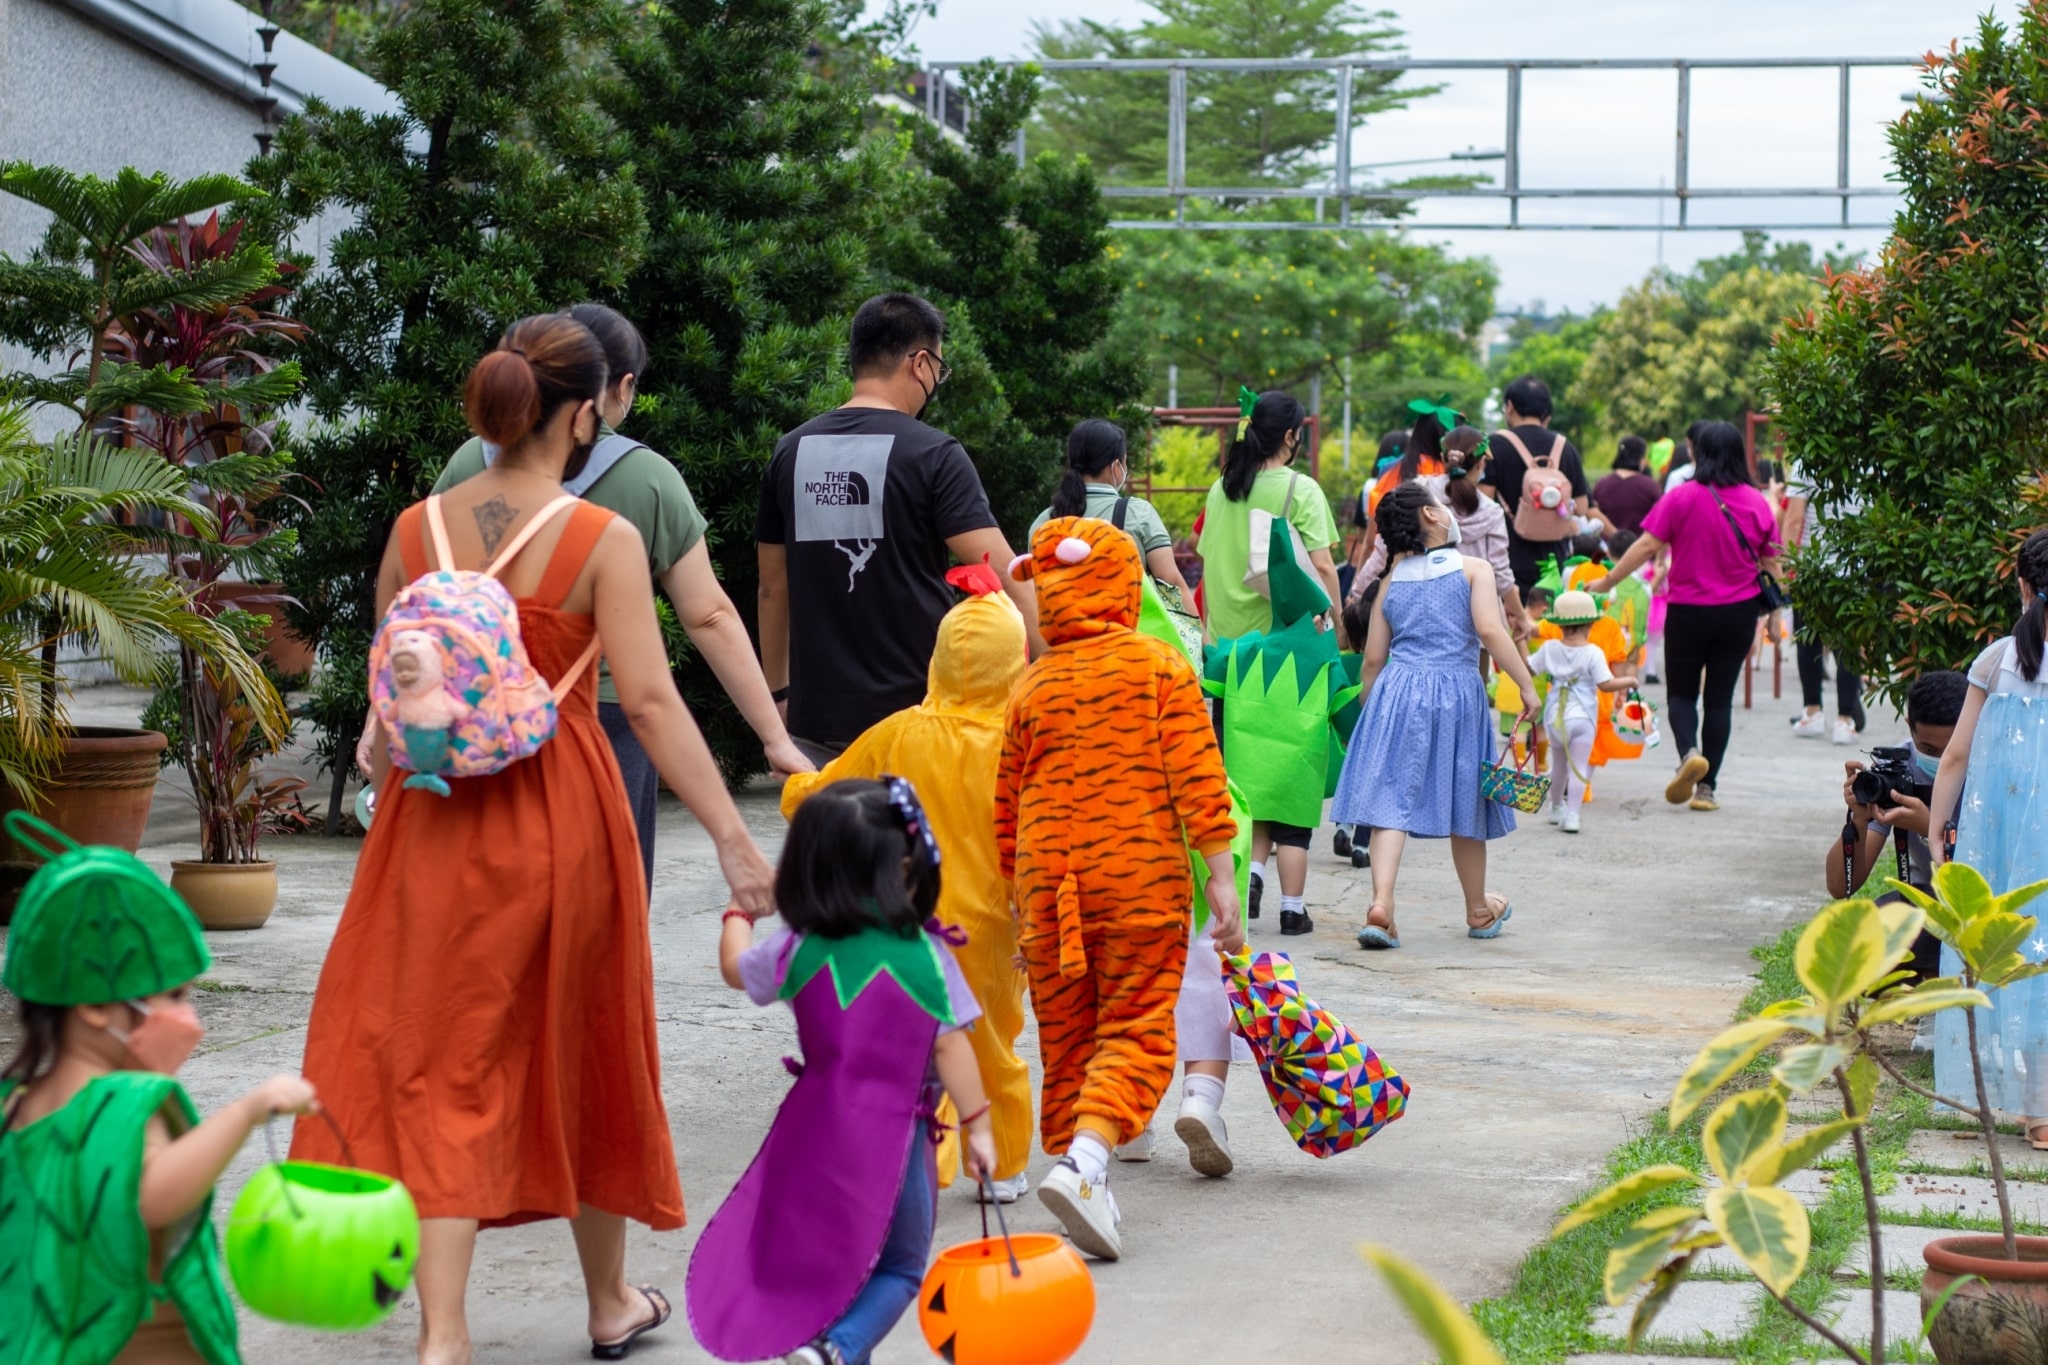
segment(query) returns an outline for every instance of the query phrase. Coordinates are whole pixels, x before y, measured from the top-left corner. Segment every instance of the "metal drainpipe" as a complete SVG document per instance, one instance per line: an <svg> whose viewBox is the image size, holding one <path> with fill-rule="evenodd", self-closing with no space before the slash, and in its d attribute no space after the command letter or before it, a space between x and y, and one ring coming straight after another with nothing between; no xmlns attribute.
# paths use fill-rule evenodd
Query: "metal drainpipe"
<svg viewBox="0 0 2048 1365"><path fill-rule="evenodd" d="M263 97L258 103L264 127L253 136L259 145L259 155L269 156L273 135L273 117L279 102L271 92L272 76L276 68L273 51L274 43L281 31L273 19L274 0L259 0L265 23L257 32L263 46L263 60L251 68L259 75Z"/></svg>

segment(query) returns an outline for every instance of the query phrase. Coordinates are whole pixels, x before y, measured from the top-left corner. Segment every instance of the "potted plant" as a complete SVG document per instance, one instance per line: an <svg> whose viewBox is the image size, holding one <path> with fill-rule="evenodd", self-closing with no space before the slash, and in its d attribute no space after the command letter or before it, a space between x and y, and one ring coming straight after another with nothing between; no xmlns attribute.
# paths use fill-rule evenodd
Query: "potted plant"
<svg viewBox="0 0 2048 1365"><path fill-rule="evenodd" d="M0 169L0 188L50 211L54 219L43 246L26 262L0 257L0 335L47 357L69 355L69 368L48 376L10 375L16 389L36 401L64 407L78 418L78 441L101 435L142 447L181 495L178 503L114 515L132 522L128 551L160 551L189 617L207 629L166 639L167 653L146 680L161 683L174 656L176 679L201 687L209 667L230 678L268 741L281 744L289 729L280 696L245 648L240 633L222 624L211 590L230 568L265 570L291 542L267 531L249 515L255 502L275 496L289 460L269 447L269 427L243 422L242 411L270 409L297 389L296 368L272 363L255 344L290 332L249 307L279 285L280 269L267 249L242 243L210 218L203 228L159 232L164 225L255 191L229 176L207 176L182 183L125 169L111 180L12 162ZM81 751L81 744L122 748L122 781L132 833L67 827L82 842L138 842L165 739L160 732L140 729L72 741L46 777L56 791L80 784L66 774L75 765L90 783L114 759ZM55 636L46 630L46 673L55 687Z"/></svg>
<svg viewBox="0 0 2048 1365"><path fill-rule="evenodd" d="M222 624L191 612L186 594L143 555L162 548L160 534L144 520L149 514L184 517L203 535L212 534L212 514L186 496L184 477L148 452L118 448L78 433L42 445L32 440L26 411L16 405L0 407L0 808L31 808L81 840L136 848L147 817L162 736L122 746L124 736L77 730L68 720L57 664L57 647L67 639L83 639L124 681L155 685L181 644L230 676L263 682L259 671ZM263 724L281 732L286 721L280 707L259 711Z"/></svg>
<svg viewBox="0 0 2048 1365"><path fill-rule="evenodd" d="M260 764L274 749L238 681L223 669L181 653L181 707L177 736L201 820L199 860L174 860L172 882L205 928L223 930L260 928L276 905L278 887L275 861L258 858L258 838L270 830L307 781L293 774L265 777ZM258 645L266 618L230 609L216 618L223 626L243 632L245 646Z"/></svg>

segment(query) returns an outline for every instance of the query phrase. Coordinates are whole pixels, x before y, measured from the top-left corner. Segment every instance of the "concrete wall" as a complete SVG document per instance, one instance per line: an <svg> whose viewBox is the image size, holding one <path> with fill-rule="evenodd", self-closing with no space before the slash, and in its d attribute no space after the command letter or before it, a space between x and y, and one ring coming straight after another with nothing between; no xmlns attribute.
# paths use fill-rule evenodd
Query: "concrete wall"
<svg viewBox="0 0 2048 1365"><path fill-rule="evenodd" d="M75 171L109 175L128 165L181 178L212 172L239 173L257 150L253 135L263 126L257 108L52 0L0 0L0 158L60 165ZM47 223L47 215L19 200L0 195L0 251L17 254L34 247Z"/></svg>

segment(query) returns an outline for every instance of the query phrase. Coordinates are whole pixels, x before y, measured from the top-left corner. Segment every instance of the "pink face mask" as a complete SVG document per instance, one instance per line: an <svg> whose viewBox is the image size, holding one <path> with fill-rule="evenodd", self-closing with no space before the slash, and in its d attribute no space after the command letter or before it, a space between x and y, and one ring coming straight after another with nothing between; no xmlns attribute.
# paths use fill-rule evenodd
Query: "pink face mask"
<svg viewBox="0 0 2048 1365"><path fill-rule="evenodd" d="M144 1017L133 1029L124 1031L110 1024L106 1030L125 1045L137 1069L174 1076L203 1039L205 1031L191 1002L185 1001L153 1007L138 1000L127 1003Z"/></svg>

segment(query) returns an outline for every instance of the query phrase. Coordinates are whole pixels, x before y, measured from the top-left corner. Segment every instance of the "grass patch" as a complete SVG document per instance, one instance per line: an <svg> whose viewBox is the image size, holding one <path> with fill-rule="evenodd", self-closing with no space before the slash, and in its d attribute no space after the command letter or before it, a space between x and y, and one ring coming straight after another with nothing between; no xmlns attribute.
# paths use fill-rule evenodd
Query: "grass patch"
<svg viewBox="0 0 2048 1365"><path fill-rule="evenodd" d="M226 994L249 993L253 988L245 984L221 982L215 979L201 977L192 982L193 989L206 994Z"/></svg>
<svg viewBox="0 0 2048 1365"><path fill-rule="evenodd" d="M1505 1295L1474 1305L1473 1315L1513 1365L1555 1365L1571 1354L1623 1350L1623 1342L1593 1332L1592 1317L1605 1303L1602 1284L1608 1249L1632 1224L1654 1208L1700 1199L1698 1190L1668 1190L1532 1250ZM1858 1247L1867 1243L1863 1188L1846 1141L1824 1166L1834 1176L1825 1196L1810 1212L1811 1248L1806 1268L1789 1296L1809 1314L1840 1305L1849 1294L1870 1290L1867 1273L1851 1281L1840 1273ZM1651 1336L1638 1349L1673 1356L1739 1359L1757 1365L1786 1365L1834 1356L1758 1287L1747 1330L1723 1339L1670 1341ZM1886 1079L1879 1092L1875 1113L1866 1128L1873 1186L1880 1194L1893 1188L1900 1174L1918 1168L1907 1160L1907 1142L1916 1128L1947 1126L1933 1116L1931 1103ZM1645 1129L1611 1153L1600 1188L1650 1164L1672 1163L1700 1173L1707 1169L1699 1138L1708 1104L1677 1132L1665 1132L1661 1113L1648 1117ZM1800 925L1751 951L1759 966L1757 979L1736 1014L1738 1020L1752 1017L1771 1004L1804 994L1791 965ZM1932 1085L1932 1058L1918 1053L1889 1059L1918 1084ZM1735 1087L1763 1085L1774 1060L1767 1054L1735 1080ZM1955 1217L1915 1218L1921 1225L1975 1229L1984 1220ZM1887 1350L1888 1361L1931 1360L1923 1345L1918 1351ZM1917 1290L1919 1275L1890 1276L1889 1288ZM1812 1096L1825 1103L1835 1092L1827 1085ZM1719 1273L1697 1278L1725 1280Z"/></svg>

